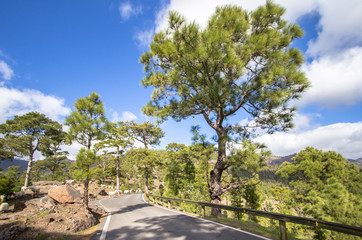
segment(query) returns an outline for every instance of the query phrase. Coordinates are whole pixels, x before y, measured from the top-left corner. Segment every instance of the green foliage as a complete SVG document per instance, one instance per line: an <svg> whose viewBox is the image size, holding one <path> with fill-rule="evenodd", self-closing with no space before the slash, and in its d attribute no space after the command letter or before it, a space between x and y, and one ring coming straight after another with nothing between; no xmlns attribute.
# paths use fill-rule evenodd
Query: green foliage
<svg viewBox="0 0 362 240"><path fill-rule="evenodd" d="M15 192L20 191L22 184L21 178L21 174L19 168L19 166L9 166L6 173L4 175L9 181L13 185L12 191Z"/></svg>
<svg viewBox="0 0 362 240"><path fill-rule="evenodd" d="M265 159L271 155L270 151L265 150L265 146L257 143L253 143L249 141L243 140L241 148L233 147L230 156L228 157L226 162L227 166L231 169L233 177L240 178L242 172L255 173L262 169L265 165Z"/></svg>
<svg viewBox="0 0 362 240"><path fill-rule="evenodd" d="M184 193L188 191L187 187L192 184L195 179L196 170L193 162L192 161L193 154L191 150L183 144L171 143L166 147L167 153L167 161L165 165L167 174L165 176L165 182L167 186L168 190L167 189L167 194L171 196L177 196L181 193Z"/></svg>
<svg viewBox="0 0 362 240"><path fill-rule="evenodd" d="M6 159L12 159L12 158L17 155L13 152L14 147L11 145L15 143L12 141L8 141L4 138L0 138L0 161ZM0 133L1 131L1 124L0 126Z"/></svg>
<svg viewBox="0 0 362 240"><path fill-rule="evenodd" d="M90 179L90 178L93 174L93 169L91 169L91 166L95 164L97 160L97 156L95 151L93 150L89 150L85 148L81 148L79 152L76 157L75 168L74 173L73 171L74 176L77 180L84 181L84 179Z"/></svg>
<svg viewBox="0 0 362 240"><path fill-rule="evenodd" d="M101 140L104 134L101 128L106 121L104 114L104 108L103 103L100 99L100 97L97 93L93 92L88 97L80 98L75 102L74 107L76 110L71 113L71 115L66 118L65 125L69 126L68 140L72 141L76 141L87 148L87 149L91 149L92 141Z"/></svg>
<svg viewBox="0 0 362 240"><path fill-rule="evenodd" d="M114 156L106 151L103 151L103 154L102 154L98 157L96 162L95 165L92 170L92 178L98 180L100 184L104 184L105 180L108 178L112 178L116 175L116 171L115 167L116 163L115 162L116 160Z"/></svg>
<svg viewBox="0 0 362 240"><path fill-rule="evenodd" d="M160 143L160 139L164 136L164 133L160 127L149 122L145 122L141 124L138 124L132 121L129 126L131 138L140 142L144 145L144 148L136 149L132 150L130 153L134 162L136 165L139 172L144 180L146 193L150 192L149 191L149 182L152 178L154 169L162 163L162 156L159 154L162 152L148 149L149 145L157 145Z"/></svg>
<svg viewBox="0 0 362 240"><path fill-rule="evenodd" d="M5 200L11 195L15 186L14 181L13 183L10 179L3 175L1 171L0 172L0 195L5 195Z"/></svg>
<svg viewBox="0 0 362 240"><path fill-rule="evenodd" d="M301 93L310 85L300 68L304 60L300 51L289 47L294 39L301 37L303 33L299 26L287 23L282 17L286 10L268 0L265 5L260 7L253 12L248 12L236 6L228 6L219 7L209 21L206 29L202 29L194 23L188 23L185 18L176 12L171 12L169 16L169 26L165 31L155 34L149 50L141 56L140 62L144 64L146 75L142 82L145 87L154 87L151 101L143 108L143 112L149 116L157 117L162 121L170 117L178 121L182 120L194 115L201 115L217 135L216 139L218 143L218 158L210 175L208 182L210 197L213 201L218 201L223 193L241 186L240 181L236 184L232 182L221 183L222 175L236 160L226 158L226 143L232 139L247 138L254 134L256 129L263 129L268 132L286 130L292 126L292 120L295 109L288 104L290 100L299 98ZM247 114L250 121L244 125L236 124L233 118L237 112L243 111ZM259 165L254 156L249 154L250 158L241 160L251 168L257 169Z"/></svg>
<svg viewBox="0 0 362 240"><path fill-rule="evenodd" d="M14 116L12 120L7 120L5 124L0 124L0 132L5 135L4 139L1 141L5 141L7 146L11 148L14 154L20 157L25 156L29 157L29 163L25 179L24 186L28 186L32 165L33 158L36 151L40 151L44 154L48 154L51 150L47 147L49 142L55 139L57 139L62 132L62 127L59 123L48 118L43 114L36 112L30 112L20 116Z"/></svg>
<svg viewBox="0 0 362 240"><path fill-rule="evenodd" d="M129 125L130 134L132 138L140 142L144 145L145 148L148 148L150 146L157 145L160 143L160 139L164 136L164 133L161 128L147 121L139 125L138 123L132 122Z"/></svg>
<svg viewBox="0 0 362 240"><path fill-rule="evenodd" d="M108 153L115 156L115 161L113 165L114 172L116 176L116 186L118 190L120 187L120 158L123 153L125 153L126 149L132 146L133 142L131 141L130 124L126 122L110 123L108 122L104 127L105 132L106 132L104 140L99 142L94 146L98 149L115 149L115 152ZM106 170L104 166L106 164L103 160L102 168L103 172L103 179L105 176L105 171L107 171L107 174L113 173L112 169ZM109 159L113 158L106 158Z"/></svg>
<svg viewBox="0 0 362 240"><path fill-rule="evenodd" d="M302 210L303 214L319 219L347 224L357 226L361 225L362 213L362 205L360 201L362 194L362 188L361 173L355 164L350 163L342 156L332 151L326 152L309 147L297 154L292 163L284 163L281 167L277 174L289 182L287 183L296 191L295 200ZM337 239L341 237L338 233L320 230L316 232L315 238L320 239ZM344 239L354 238L350 236L343 236Z"/></svg>
<svg viewBox="0 0 362 240"><path fill-rule="evenodd" d="M82 148L77 156L77 160L75 166L74 176L79 180L83 180L84 186L84 204L88 207L88 189L89 181L92 175L91 166L96 163L97 157L95 151L91 150L94 141L103 140L104 134L102 127L107 122L104 113L104 107L99 95L93 91L88 97L80 98L74 103L75 110L66 119L65 124L69 126L68 139L70 141L76 141L85 147L87 149Z"/></svg>
<svg viewBox="0 0 362 240"><path fill-rule="evenodd" d="M207 27L204 31L194 23L187 23L185 19L176 12L171 12L169 16L169 26L166 31L155 34L153 41L150 46L150 51L143 54L140 60L145 66L146 76L141 83L146 86L153 86L155 89L152 96L152 101L143 109L146 114L164 119L169 116L177 120L185 119L189 116L201 114L213 128L217 128L214 121L227 119L240 109L244 110L256 119L256 123L261 126L276 130L279 121L283 128L289 128L293 109L287 107L286 102L291 99L299 97L301 92L309 85L299 67L303 62L303 58L299 50L288 47L294 39L302 36L302 30L296 24L289 24L281 18L285 10L276 4L268 3L250 14L238 7L234 6L219 7L211 18ZM246 128L240 128L237 132L245 132Z"/></svg>

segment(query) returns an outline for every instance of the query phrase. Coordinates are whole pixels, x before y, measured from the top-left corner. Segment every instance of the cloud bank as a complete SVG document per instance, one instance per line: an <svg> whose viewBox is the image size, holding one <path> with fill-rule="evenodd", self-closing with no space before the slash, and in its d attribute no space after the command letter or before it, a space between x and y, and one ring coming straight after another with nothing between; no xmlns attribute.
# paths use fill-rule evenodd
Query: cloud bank
<svg viewBox="0 0 362 240"><path fill-rule="evenodd" d="M22 115L28 112L32 111L36 111L44 114L53 120L59 121L61 122L65 116L69 115L71 111L68 107L64 106L64 99L59 98L55 96L47 95L41 92L36 90L28 89L21 90L3 87L0 87L0 123L4 122L15 115Z"/></svg>

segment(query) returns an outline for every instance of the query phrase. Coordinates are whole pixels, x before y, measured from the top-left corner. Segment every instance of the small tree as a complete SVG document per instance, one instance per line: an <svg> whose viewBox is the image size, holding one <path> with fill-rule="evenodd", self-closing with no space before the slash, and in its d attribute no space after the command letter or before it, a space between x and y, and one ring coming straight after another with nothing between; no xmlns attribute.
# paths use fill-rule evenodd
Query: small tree
<svg viewBox="0 0 362 240"><path fill-rule="evenodd" d="M44 171L47 175L46 180L54 180L63 181L69 177L68 167L71 162L67 160L68 152L61 149L63 145L67 144L67 133L62 130L61 124L58 129L53 129L54 133L44 141L40 147L45 158L45 160L37 161L38 165L38 169Z"/></svg>
<svg viewBox="0 0 362 240"><path fill-rule="evenodd" d="M73 173L74 177L78 180L83 181L85 181L85 179L90 179L93 173L92 169L91 171L91 166L95 164L97 160L97 156L95 151L93 150L89 150L85 148L81 148L80 152L77 155L75 164L76 168ZM87 196L83 196L88 198L88 190L88 189L84 188L84 191L87 191ZM88 206L88 200L87 198L87 202L85 202L86 206Z"/></svg>
<svg viewBox="0 0 362 240"><path fill-rule="evenodd" d="M62 128L61 124L52 120L48 118L43 114L36 112L30 112L21 116L16 116L11 120L7 120L5 124L0 125L0 129L2 134L6 134L4 139L7 143L6 144L11 147L16 155L20 157L27 156L28 158L28 165L25 178L24 187L28 187L35 152L38 151L44 152L48 149L41 147L50 138L56 138Z"/></svg>
<svg viewBox="0 0 362 240"><path fill-rule="evenodd" d="M160 160L158 154L153 150L148 149L149 146L156 145L160 143L160 139L164 136L164 132L157 126L149 122L145 122L141 124L137 124L133 122L130 125L131 137L136 140L140 142L144 145L144 149L137 149L133 151L132 155L137 164L137 167L144 179L146 195L149 193L149 178L152 177L153 170L156 166L160 164Z"/></svg>
<svg viewBox="0 0 362 240"><path fill-rule="evenodd" d="M97 144L97 148L115 148L116 166L116 189L120 191L120 158L121 154L125 152L127 147L131 147L132 143L130 137L129 124L128 124L124 122L120 122L116 123L108 123L105 127L106 134L104 140L98 143Z"/></svg>
<svg viewBox="0 0 362 240"><path fill-rule="evenodd" d="M149 51L143 54L140 60L145 66L146 75L142 82L143 86L151 86L155 88L152 95L152 99L143 109L146 115L165 120L169 117L179 121L194 115L201 115L217 135L218 157L213 169L209 174L211 202L218 203L222 194L229 190L243 186L242 184L223 184L222 179L223 172L228 169L226 150L226 145L233 137L246 139L255 133L254 129L265 129L268 133L289 129L292 125L292 120L295 109L289 105L290 100L299 98L309 84L300 67L304 60L300 51L289 47L293 40L302 36L303 32L296 24L289 24L281 18L286 10L268 0L266 4L252 12L248 12L238 7L229 5L217 8L216 12L210 19L206 28L202 29L195 23L187 23L185 19L176 12L171 12L169 16L169 25L167 30L155 34ZM244 125L234 124L241 121L233 118L237 112L243 112L249 116L250 123Z"/></svg>
<svg viewBox="0 0 362 240"><path fill-rule="evenodd" d="M102 140L104 136L102 129L102 127L106 122L104 114L104 108L103 103L100 99L100 96L96 93L92 92L89 97L80 98L76 101L74 105L75 111L72 112L70 116L66 118L65 124L69 126L68 139L71 141L76 141L85 147L87 151L81 150L79 159L80 159L76 165L83 173L78 175L83 178L84 190L84 196L83 200L84 204L88 207L88 191L90 176L89 172L91 164L87 164L96 159L90 152L91 152L93 142L97 140ZM87 160L84 160L85 157L93 157Z"/></svg>
<svg viewBox="0 0 362 240"><path fill-rule="evenodd" d="M180 192L184 193L188 190L187 187L192 184L195 179L196 170L193 161L192 163L193 153L190 148L191 147L187 147L183 144L171 143L166 147L167 153L167 157L168 159L165 165L167 172L165 176L165 181L168 188L168 193L176 197Z"/></svg>

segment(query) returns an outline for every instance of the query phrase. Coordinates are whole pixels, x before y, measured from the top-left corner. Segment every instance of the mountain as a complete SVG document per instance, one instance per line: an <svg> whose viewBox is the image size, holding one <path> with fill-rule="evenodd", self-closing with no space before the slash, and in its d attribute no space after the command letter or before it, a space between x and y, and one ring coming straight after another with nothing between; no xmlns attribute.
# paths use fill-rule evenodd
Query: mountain
<svg viewBox="0 0 362 240"><path fill-rule="evenodd" d="M362 168L362 158L360 158L355 160L349 159L348 160L348 161L355 164L360 168Z"/></svg>
<svg viewBox="0 0 362 240"><path fill-rule="evenodd" d="M292 160L291 159L297 155L295 154L290 154L292 155L284 156L276 156L270 157L270 158L266 160L266 164L269 165L275 166L279 166L284 162L292 162ZM362 168L362 158L360 158L355 160L351 159L346 159L351 163L352 163L356 165L360 168Z"/></svg>
<svg viewBox="0 0 362 240"><path fill-rule="evenodd" d="M273 156L269 158L266 160L266 164L269 165L276 166L274 165L280 166L283 162L287 161L285 162L292 162L292 160L291 159L297 155L295 154L290 154L292 155L284 156Z"/></svg>
<svg viewBox="0 0 362 240"><path fill-rule="evenodd" d="M23 160L19 159L15 159L11 160L7 159L5 160L0 161L0 169L2 169L4 174L4 172L6 172L8 167L11 166L19 166L20 173L27 170L28 161Z"/></svg>

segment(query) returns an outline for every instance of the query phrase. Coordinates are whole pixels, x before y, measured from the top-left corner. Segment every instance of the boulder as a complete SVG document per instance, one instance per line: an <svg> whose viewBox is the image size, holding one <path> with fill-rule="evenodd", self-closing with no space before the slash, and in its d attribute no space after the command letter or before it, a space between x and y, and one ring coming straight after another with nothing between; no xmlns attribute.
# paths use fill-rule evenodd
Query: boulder
<svg viewBox="0 0 362 240"><path fill-rule="evenodd" d="M106 191L103 189L98 193L98 195L103 196L107 196L108 195Z"/></svg>
<svg viewBox="0 0 362 240"><path fill-rule="evenodd" d="M14 204L14 211L21 211L26 208L26 204L22 201L15 201Z"/></svg>
<svg viewBox="0 0 362 240"><path fill-rule="evenodd" d="M50 186L48 185L52 186L57 185L55 186L64 185L64 182L54 181L37 181L39 182L34 182L33 185L36 186Z"/></svg>
<svg viewBox="0 0 362 240"><path fill-rule="evenodd" d="M75 232L81 231L89 228L95 225L96 224L96 220L92 214L88 211L83 211L73 215L72 224L71 228L70 226L70 231Z"/></svg>
<svg viewBox="0 0 362 240"><path fill-rule="evenodd" d="M43 208L48 209L52 209L55 205L55 203L53 199L48 196L44 196L46 197L42 197L39 202L40 202L40 207Z"/></svg>
<svg viewBox="0 0 362 240"><path fill-rule="evenodd" d="M81 203L81 197L80 192L71 186L69 185L62 185L60 186L54 187L49 190L48 192L48 196L60 203Z"/></svg>
<svg viewBox="0 0 362 240"><path fill-rule="evenodd" d="M7 203L2 203L0 206L0 211L8 211L9 209L9 204Z"/></svg>

